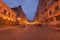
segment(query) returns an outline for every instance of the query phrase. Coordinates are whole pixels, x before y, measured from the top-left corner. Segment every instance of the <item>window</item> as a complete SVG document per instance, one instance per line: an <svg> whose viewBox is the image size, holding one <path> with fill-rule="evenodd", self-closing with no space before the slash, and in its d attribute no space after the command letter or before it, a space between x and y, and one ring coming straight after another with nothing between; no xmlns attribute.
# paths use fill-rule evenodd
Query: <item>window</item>
<svg viewBox="0 0 60 40"><path fill-rule="evenodd" d="M10 17L10 13L8 13L9 18Z"/></svg>
<svg viewBox="0 0 60 40"><path fill-rule="evenodd" d="M54 20L52 16L49 20L51 22Z"/></svg>
<svg viewBox="0 0 60 40"><path fill-rule="evenodd" d="M56 6L55 9L57 12L59 10L59 6Z"/></svg>
<svg viewBox="0 0 60 40"><path fill-rule="evenodd" d="M49 14L52 15L52 11L49 11Z"/></svg>
<svg viewBox="0 0 60 40"><path fill-rule="evenodd" d="M56 20L59 21L60 21L60 15L58 16L56 16Z"/></svg>
<svg viewBox="0 0 60 40"><path fill-rule="evenodd" d="M3 18L1 16L0 19L0 25L2 22Z"/></svg>
<svg viewBox="0 0 60 40"><path fill-rule="evenodd" d="M52 3L56 2L60 0L52 0L51 4L54 4Z"/></svg>
<svg viewBox="0 0 60 40"><path fill-rule="evenodd" d="M47 4L45 1L44 5L46 6Z"/></svg>
<svg viewBox="0 0 60 40"><path fill-rule="evenodd" d="M48 18L46 21L45 19L45 22L49 22Z"/></svg>
<svg viewBox="0 0 60 40"><path fill-rule="evenodd" d="M13 17L13 16L14 15L10 16Z"/></svg>
<svg viewBox="0 0 60 40"><path fill-rule="evenodd" d="M44 10L47 11L47 8Z"/></svg>
<svg viewBox="0 0 60 40"><path fill-rule="evenodd" d="M6 15L6 10L4 10L4 15Z"/></svg>

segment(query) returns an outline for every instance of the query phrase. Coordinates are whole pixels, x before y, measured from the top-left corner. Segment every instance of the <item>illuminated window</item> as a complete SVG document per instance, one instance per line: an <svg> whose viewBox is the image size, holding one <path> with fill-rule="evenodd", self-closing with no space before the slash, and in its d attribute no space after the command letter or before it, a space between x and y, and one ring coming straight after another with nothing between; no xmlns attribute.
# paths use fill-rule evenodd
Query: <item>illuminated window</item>
<svg viewBox="0 0 60 40"><path fill-rule="evenodd" d="M58 16L56 16L56 20L59 21L60 21L60 15Z"/></svg>

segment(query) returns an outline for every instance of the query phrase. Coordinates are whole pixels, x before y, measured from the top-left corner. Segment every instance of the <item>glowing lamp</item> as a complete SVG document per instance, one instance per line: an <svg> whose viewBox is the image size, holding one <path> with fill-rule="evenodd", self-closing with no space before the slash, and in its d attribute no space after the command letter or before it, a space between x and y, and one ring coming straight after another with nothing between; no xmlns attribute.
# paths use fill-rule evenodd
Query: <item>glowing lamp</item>
<svg viewBox="0 0 60 40"><path fill-rule="evenodd" d="M20 20L20 18L17 19Z"/></svg>

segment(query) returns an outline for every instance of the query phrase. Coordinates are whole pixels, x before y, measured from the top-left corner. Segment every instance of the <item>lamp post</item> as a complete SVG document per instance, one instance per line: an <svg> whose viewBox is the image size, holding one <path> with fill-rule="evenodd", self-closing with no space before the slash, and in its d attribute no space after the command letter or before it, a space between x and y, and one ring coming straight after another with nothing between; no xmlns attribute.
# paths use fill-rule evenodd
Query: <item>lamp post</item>
<svg viewBox="0 0 60 40"><path fill-rule="evenodd" d="M18 24L19 26L20 23L21 17L20 19L19 17L17 18Z"/></svg>

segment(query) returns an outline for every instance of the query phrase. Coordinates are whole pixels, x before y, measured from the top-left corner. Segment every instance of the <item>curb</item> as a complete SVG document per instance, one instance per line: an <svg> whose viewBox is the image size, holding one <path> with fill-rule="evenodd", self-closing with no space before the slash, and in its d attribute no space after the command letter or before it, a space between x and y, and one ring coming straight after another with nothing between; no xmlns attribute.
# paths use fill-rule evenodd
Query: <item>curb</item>
<svg viewBox="0 0 60 40"><path fill-rule="evenodd" d="M1 30L5 30L13 28L14 28L16 27L8 26L4 26L6 27L2 26L0 29Z"/></svg>
<svg viewBox="0 0 60 40"><path fill-rule="evenodd" d="M57 30L60 30L60 28L56 27L49 27L49 28Z"/></svg>

